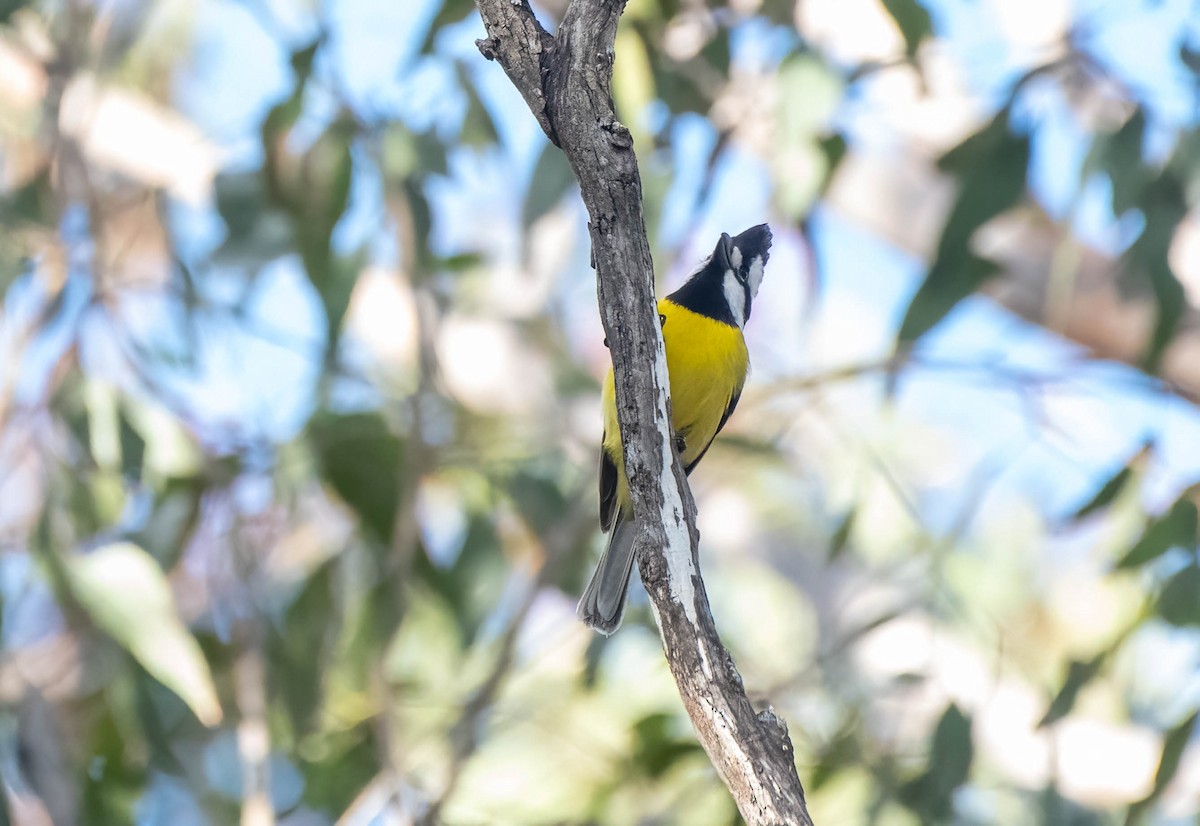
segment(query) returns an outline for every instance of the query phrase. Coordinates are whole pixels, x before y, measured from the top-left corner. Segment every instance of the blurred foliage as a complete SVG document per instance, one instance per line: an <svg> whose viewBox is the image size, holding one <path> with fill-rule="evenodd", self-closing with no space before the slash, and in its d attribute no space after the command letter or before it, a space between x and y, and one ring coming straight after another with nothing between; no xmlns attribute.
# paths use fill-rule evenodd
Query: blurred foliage
<svg viewBox="0 0 1200 826"><path fill-rule="evenodd" d="M590 637L571 612L597 543L593 497L599 376L606 362L588 278L586 235L569 165L541 136L498 70L473 53L480 26L469 0L399 5L141 1L112 5L0 2L0 539L0 763L7 823L737 823L736 810L694 738L662 662L649 611L635 598L625 630L610 640ZM1144 87L1096 55L1083 12L988 94L974 89L975 118L912 150L912 134L855 127L856 114L913 91L908 129L922 129L956 42L946 4L893 0L834 3L632 0L618 39L613 96L642 157L648 229L663 273L712 242L698 228L729 219L729 177L762 178L769 213L733 210L748 224L770 217L780 244L751 328L774 311L786 324L750 344L770 365L696 479L716 616L754 697L787 717L817 823L1195 823L1200 767L1197 727L1200 577L1195 479L1162 481L1162 449L1144 436L1088 477L1072 507L1053 513L1027 489L1003 511L980 490L944 530L945 461L963 459L964 489L1003 474L903 411L903 386L968 299L1013 277L985 236L1008 219L1032 216L1048 225L1054 244L1030 249L1049 303L1062 300L1060 274L1085 241L1077 231L1085 201L1112 213L1114 293L1143 304L1149 332L1127 364L1165 406L1196 399L1164 372L1195 318L1177 250L1200 202L1200 134L1194 114L1172 120ZM942 210L923 249L914 209L858 177L852 195L887 212L895 243L927 261L877 359L827 365L779 354L811 317L775 298L808 266L808 287L824 286L817 219L853 206L837 184L882 144L884 168L912 173ZM1048 95L1069 111L1084 147L1068 214L1051 216L1034 185L1050 122L1038 114ZM978 384L1029 403L1070 383L1004 362L967 365ZM1196 26L1181 28L1170 68L1200 89ZM836 319L832 350L869 337L852 314ZM1051 422L1032 414L1034 441L1056 438ZM538 11L551 22L566 4L547 0Z"/></svg>

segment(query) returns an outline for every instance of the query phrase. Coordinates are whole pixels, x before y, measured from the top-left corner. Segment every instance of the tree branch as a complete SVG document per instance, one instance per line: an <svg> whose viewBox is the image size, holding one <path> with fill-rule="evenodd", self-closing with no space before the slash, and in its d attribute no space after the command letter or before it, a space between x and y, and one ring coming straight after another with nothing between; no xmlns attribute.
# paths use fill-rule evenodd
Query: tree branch
<svg viewBox="0 0 1200 826"><path fill-rule="evenodd" d="M740 675L718 637L699 570L695 506L671 439L666 359L655 309L653 267L643 219L640 176L629 130L615 119L611 95L613 47L625 0L572 0L555 37L539 25L526 0L476 0L489 37L476 43L486 58L498 60L551 140L563 149L578 179L588 213L602 319L614 364L617 407L638 534L636 550L639 567L661 632L667 661L700 741L734 797L741 814L750 826L785 824L811 825L785 724L769 710L756 714L746 697Z"/></svg>

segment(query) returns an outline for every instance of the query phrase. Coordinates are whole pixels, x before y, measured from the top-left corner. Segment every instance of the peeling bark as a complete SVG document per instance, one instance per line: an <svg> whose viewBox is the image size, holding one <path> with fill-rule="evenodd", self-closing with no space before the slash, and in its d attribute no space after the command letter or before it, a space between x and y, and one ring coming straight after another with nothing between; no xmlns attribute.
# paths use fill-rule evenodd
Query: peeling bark
<svg viewBox="0 0 1200 826"><path fill-rule="evenodd" d="M587 208L602 319L614 364L617 404L637 529L636 556L662 636L666 658L700 741L750 826L789 824L811 825L786 726L771 710L756 713L747 699L740 676L717 634L699 569L695 506L669 432L670 410L665 352L655 307L653 267L643 219L641 182L630 131L615 118L611 96L613 45L625 0L572 0L555 36L543 29L525 0L476 0L489 37L476 42L485 58L499 62L549 138L564 151L576 176Z"/></svg>

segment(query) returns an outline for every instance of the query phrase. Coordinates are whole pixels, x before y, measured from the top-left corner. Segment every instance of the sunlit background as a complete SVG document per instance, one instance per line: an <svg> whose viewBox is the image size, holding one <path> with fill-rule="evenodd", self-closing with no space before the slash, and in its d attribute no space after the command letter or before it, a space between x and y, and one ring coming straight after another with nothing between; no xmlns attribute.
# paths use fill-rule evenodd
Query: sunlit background
<svg viewBox="0 0 1200 826"><path fill-rule="evenodd" d="M584 213L571 174L499 67L479 57L480 19L468 0L293 2L289 0L0 1L0 767L7 822L19 824L733 824L738 813L689 729L638 585L624 629L605 641L574 620L574 603L601 543L595 503L600 379L607 367ZM636 138L660 290L678 285L724 232L769 220L776 243L747 333L754 371L737 413L691 481L698 500L702 565L718 624L754 701L787 719L816 824L1195 824L1200 816L1200 575L1195 484L1200 477L1200 7L1191 0L630 0L615 49L614 102ZM551 30L566 0L534 6Z"/></svg>

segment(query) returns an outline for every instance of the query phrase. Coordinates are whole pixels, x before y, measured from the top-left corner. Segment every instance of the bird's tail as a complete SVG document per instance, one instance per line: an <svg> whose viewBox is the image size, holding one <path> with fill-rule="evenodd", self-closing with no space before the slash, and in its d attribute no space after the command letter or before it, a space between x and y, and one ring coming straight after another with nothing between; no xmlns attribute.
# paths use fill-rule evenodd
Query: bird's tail
<svg viewBox="0 0 1200 826"><path fill-rule="evenodd" d="M577 615L586 625L607 636L615 632L621 626L634 559L634 523L619 514L611 531L606 548L577 607Z"/></svg>

